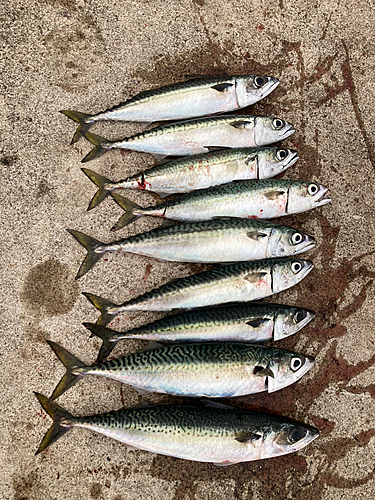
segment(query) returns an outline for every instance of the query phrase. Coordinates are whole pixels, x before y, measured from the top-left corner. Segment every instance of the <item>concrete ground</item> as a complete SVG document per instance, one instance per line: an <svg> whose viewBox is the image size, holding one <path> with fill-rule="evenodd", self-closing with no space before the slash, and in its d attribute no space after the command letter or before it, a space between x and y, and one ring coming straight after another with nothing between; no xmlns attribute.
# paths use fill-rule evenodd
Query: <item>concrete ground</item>
<svg viewBox="0 0 375 500"><path fill-rule="evenodd" d="M2 186L1 233L1 414L0 498L19 500L102 499L106 500L161 499L166 500L245 499L260 500L301 499L322 500L374 498L375 429L374 232L375 128L374 119L375 79L374 0L315 0L252 0L163 0L155 1L95 0L13 0L0 4L2 49L0 110ZM274 300L313 309L318 314L310 327L278 345L316 356L317 364L300 382L278 393L240 399L248 405L270 409L318 426L322 436L303 451L279 458L222 468L140 452L129 452L121 443L77 428L40 456L33 456L51 421L33 395L34 389L49 396L64 370L44 340L54 339L88 363L95 360L100 342L89 337L81 322L97 320L97 312L79 292L90 291L119 302L164 283L167 279L192 274L202 267L158 262L137 256L115 255L100 263L78 283L73 279L85 252L64 229L77 228L107 242L113 238L108 231L121 212L110 199L91 212L85 212L95 188L80 170L80 160L91 148L85 140L69 146L76 125L58 112L61 108L98 113L145 89L180 81L186 74L224 74L259 73L278 77L282 82L273 94L250 109L252 113L279 116L294 124L297 131L286 143L297 148L302 159L286 174L292 178L316 180L330 187L334 203L312 212L282 220L317 237L318 248L310 254L316 269L299 285ZM114 382L87 377L58 401L72 413L82 415L133 405L139 398L134 390ZM153 164L152 156L115 151L91 163L89 167L115 180ZM109 137L120 137L140 130L139 124L113 125L95 126L95 131ZM148 321L157 315L134 314L122 317L117 326L124 329ZM156 226L156 222L142 219L117 235L123 236ZM128 193L129 197L147 205L158 198L152 194ZM142 342L118 346L116 353L134 351Z"/></svg>

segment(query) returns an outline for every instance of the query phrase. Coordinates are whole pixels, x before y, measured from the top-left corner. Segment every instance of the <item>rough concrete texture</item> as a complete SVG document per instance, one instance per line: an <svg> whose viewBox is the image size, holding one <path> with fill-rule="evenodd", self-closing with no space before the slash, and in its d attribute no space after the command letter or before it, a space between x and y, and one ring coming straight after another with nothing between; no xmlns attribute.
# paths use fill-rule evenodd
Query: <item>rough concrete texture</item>
<svg viewBox="0 0 375 500"><path fill-rule="evenodd" d="M375 418L374 349L374 179L375 160L374 115L375 87L374 1L238 0L99 1L81 0L13 0L1 3L1 142L2 190L1 255L1 322L2 344L0 498L26 500L89 499L120 500L160 498L164 500L253 499L374 499ZM305 330L278 345L314 355L318 360L313 370L298 383L275 394L243 398L235 404L266 408L317 425L322 436L303 451L280 458L222 468L140 452L130 452L119 442L76 428L39 457L33 455L52 420L40 410L32 391L50 394L64 370L44 340L53 339L89 363L95 360L100 342L90 338L80 322L96 320L98 314L80 293L87 290L120 302L163 283L169 278L184 276L200 270L200 266L164 263L132 255L108 256L78 283L73 279L85 252L64 229L76 228L105 241L113 239L108 230L122 211L109 199L88 214L86 208L95 188L80 170L80 160L91 148L85 140L69 146L76 125L57 111L63 108L97 113L143 90L182 80L185 74L239 74L252 72L277 76L282 82L273 94L250 109L253 113L279 116L293 123L298 131L286 144L297 148L302 158L286 175L300 179L313 179L330 186L334 204L282 221L317 237L318 247L310 254L316 269L299 285L274 300L313 309L318 316ZM116 383L88 376L58 401L77 416L129 406L140 399L134 390ZM90 167L115 181L154 163L150 155L114 151L91 163ZM141 129L138 124L100 124L92 130L114 139ZM122 315L116 327L136 326L157 316L149 314ZM158 224L145 218L123 230L119 236L136 233ZM156 195L127 192L130 198L145 204L155 202ZM116 354L135 350L142 342L118 345Z"/></svg>

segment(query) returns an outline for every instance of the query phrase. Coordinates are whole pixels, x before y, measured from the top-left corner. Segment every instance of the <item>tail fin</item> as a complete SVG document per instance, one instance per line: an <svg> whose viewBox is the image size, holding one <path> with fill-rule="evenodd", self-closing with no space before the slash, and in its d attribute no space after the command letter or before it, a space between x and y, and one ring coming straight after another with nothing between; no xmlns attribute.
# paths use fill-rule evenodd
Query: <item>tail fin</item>
<svg viewBox="0 0 375 500"><path fill-rule="evenodd" d="M97 362L101 363L109 356L115 346L122 336L120 333L111 329L107 328L100 327L93 323L82 323L88 330L92 332L91 337L96 336L102 339L103 342L98 355ZM120 336L120 338L117 337Z"/></svg>
<svg viewBox="0 0 375 500"><path fill-rule="evenodd" d="M89 114L85 114L80 112L68 110L61 110L60 112L75 121L79 123L79 125L72 139L71 144L76 143L89 129L93 122L87 120L90 116Z"/></svg>
<svg viewBox="0 0 375 500"><path fill-rule="evenodd" d="M66 372L56 387L51 397L52 401L53 400L60 396L67 390L77 383L82 377L86 375L86 371L89 367L83 363L77 358L70 353L62 347L55 343L56 342L48 341L47 342L60 360L66 368Z"/></svg>
<svg viewBox="0 0 375 500"><path fill-rule="evenodd" d="M116 193L111 193L111 195L114 200L126 213L122 215L115 225L112 227L111 231L116 231L128 225L136 219L142 216L142 214L134 214L133 211L136 210L142 210L142 207L128 199Z"/></svg>
<svg viewBox="0 0 375 500"><path fill-rule="evenodd" d="M44 437L36 453L36 455L42 452L70 430L73 424L74 417L53 401L39 393L33 392L38 399L43 408L50 416L53 420L53 423L51 427L47 432Z"/></svg>
<svg viewBox="0 0 375 500"><path fill-rule="evenodd" d="M87 168L82 168L82 170L88 178L98 186L98 190L90 202L89 206L87 210L90 210L97 206L111 193L114 188L109 186L114 184L112 181Z"/></svg>
<svg viewBox="0 0 375 500"><path fill-rule="evenodd" d="M95 239L81 232L70 229L66 229L88 252L79 269L75 279L78 279L86 274L98 261L106 252L106 245L98 240ZM98 251L98 247L103 247Z"/></svg>
<svg viewBox="0 0 375 500"><path fill-rule="evenodd" d="M100 297L90 293L82 292L86 297L101 313L100 317L96 323L97 326L104 327L112 321L114 317L118 314L120 306Z"/></svg>
<svg viewBox="0 0 375 500"><path fill-rule="evenodd" d="M82 133L82 135L90 142L95 146L81 161L82 163L90 161L101 156L108 151L111 147L111 141L108 140L100 136L93 134L89 132Z"/></svg>

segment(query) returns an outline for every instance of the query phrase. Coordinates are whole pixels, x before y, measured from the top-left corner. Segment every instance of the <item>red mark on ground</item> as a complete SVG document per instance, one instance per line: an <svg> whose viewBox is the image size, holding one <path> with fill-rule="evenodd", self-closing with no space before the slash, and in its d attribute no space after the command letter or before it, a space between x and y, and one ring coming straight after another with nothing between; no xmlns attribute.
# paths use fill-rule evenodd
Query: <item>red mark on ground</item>
<svg viewBox="0 0 375 500"><path fill-rule="evenodd" d="M256 27L259 31L263 31L265 28L266 27L262 24L258 24Z"/></svg>
<svg viewBox="0 0 375 500"><path fill-rule="evenodd" d="M146 265L146 268L145 273L143 277L143 280L145 284L151 272L152 266L150 263Z"/></svg>
<svg viewBox="0 0 375 500"><path fill-rule="evenodd" d="M44 412L41 408L38 412L35 413L40 417L41 417L45 420L47 418L47 414L45 413Z"/></svg>

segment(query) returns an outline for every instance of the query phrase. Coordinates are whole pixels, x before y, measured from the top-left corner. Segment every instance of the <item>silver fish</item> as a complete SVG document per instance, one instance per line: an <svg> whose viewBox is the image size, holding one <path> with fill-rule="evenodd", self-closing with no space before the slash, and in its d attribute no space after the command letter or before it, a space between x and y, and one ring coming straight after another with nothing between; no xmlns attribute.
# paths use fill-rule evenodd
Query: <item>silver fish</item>
<svg viewBox="0 0 375 500"><path fill-rule="evenodd" d="M115 316L122 312L134 310L149 311L168 311L201 307L237 301L241 302L256 300L274 294L291 287L301 281L313 268L312 262L304 260L288 259L268 259L251 262L243 262L214 269L171 281L159 287L119 305L113 303L90 293L83 293L87 298L101 313L96 325L104 326L111 322Z"/></svg>
<svg viewBox="0 0 375 500"><path fill-rule="evenodd" d="M125 102L103 112L91 115L72 111L63 110L62 113L80 124L72 140L73 145L83 134L89 130L90 126L99 121L131 121L151 123L156 121L177 120L232 111L246 107L257 102L265 97L273 91L279 83L276 78L258 75L244 75L194 79L184 82L142 92L133 97Z"/></svg>
<svg viewBox="0 0 375 500"><path fill-rule="evenodd" d="M103 362L109 355L119 340L137 339L164 342L205 342L212 341L235 342L262 342L272 339L276 341L287 337L299 331L311 321L315 316L313 312L305 309L277 304L261 303L239 303L196 309L168 316L137 328L134 328L124 332L119 332L90 323L84 323L84 326L103 341L98 356L98 362Z"/></svg>
<svg viewBox="0 0 375 500"><path fill-rule="evenodd" d="M86 375L92 375L109 378L132 386L137 390L189 397L234 397L267 391L271 393L286 387L298 381L314 364L314 358L294 352L256 344L234 343L196 343L162 346L158 344L148 347L144 350L96 365L89 366L85 364L62 347L52 341L46 341L66 368L66 372L54 390L51 399L56 399Z"/></svg>
<svg viewBox="0 0 375 500"><path fill-rule="evenodd" d="M150 231L106 244L99 241L81 232L69 229L68 231L88 252L77 274L76 280L85 274L108 252L134 253L168 261L206 263L248 261L296 255L314 248L315 244L314 238L294 229L284 226L273 224L267 221L260 221L241 219L229 219L187 223L154 229Z"/></svg>
<svg viewBox="0 0 375 500"><path fill-rule="evenodd" d="M236 218L269 219L299 213L331 203L331 198L325 198L328 188L313 182L278 179L268 179L255 181L238 181L192 192L171 200L149 207L144 208L122 196L116 193L110 194L116 202L125 212L111 230L117 230L127 225L136 219L145 215L178 221L200 221L232 217Z"/></svg>
<svg viewBox="0 0 375 500"><path fill-rule="evenodd" d="M203 118L169 124L151 129L118 141L111 141L86 131L83 136L96 146L81 162L86 162L98 157L112 149L124 149L150 153L159 158L172 155L177 156L192 155L209 152L210 148L224 147L235 148L243 148L264 146L285 139L295 132L292 125L279 118L248 115L226 115L217 117Z"/></svg>
<svg viewBox="0 0 375 500"><path fill-rule="evenodd" d="M165 162L131 176L124 180L114 182L89 169L83 168L83 172L100 188L91 201L88 210L90 210L98 205L113 191L119 189L133 189L156 192L162 197L177 193L183 193L231 182L235 180L254 179L264 179L274 177L293 165L299 158L296 151L283 148L239 148L223 150Z"/></svg>
<svg viewBox="0 0 375 500"><path fill-rule="evenodd" d="M125 443L128 449L138 449L189 460L212 463L222 466L285 455L302 449L319 436L319 431L314 427L282 416L253 411L236 409L229 406L211 402L202 402L200 406L176 405L144 405L97 415L82 417L74 417L53 401L40 394L35 394L43 408L53 420L52 426L44 437L36 454L42 452L73 427L85 428Z"/></svg>

